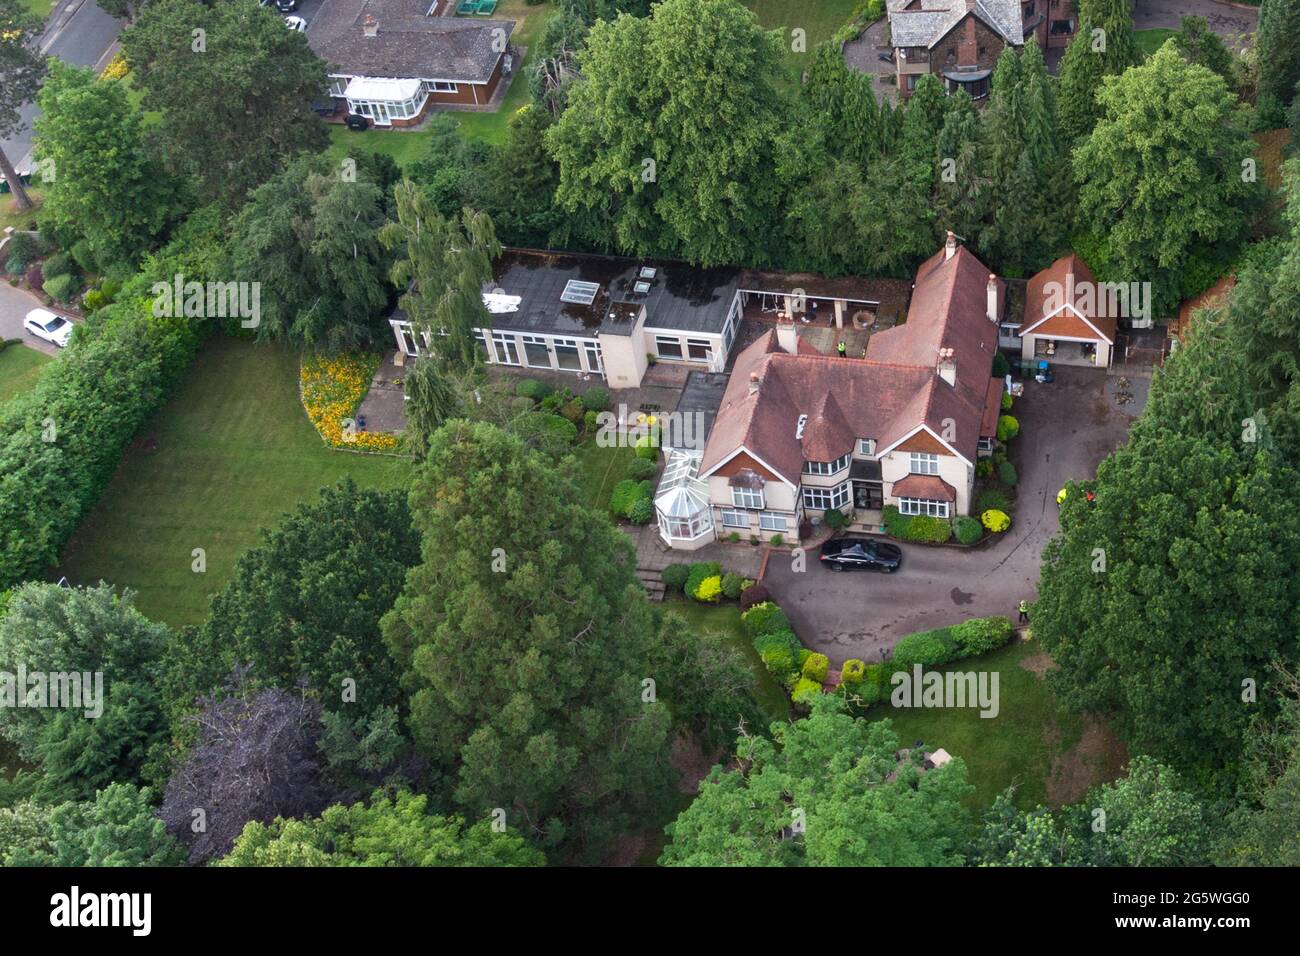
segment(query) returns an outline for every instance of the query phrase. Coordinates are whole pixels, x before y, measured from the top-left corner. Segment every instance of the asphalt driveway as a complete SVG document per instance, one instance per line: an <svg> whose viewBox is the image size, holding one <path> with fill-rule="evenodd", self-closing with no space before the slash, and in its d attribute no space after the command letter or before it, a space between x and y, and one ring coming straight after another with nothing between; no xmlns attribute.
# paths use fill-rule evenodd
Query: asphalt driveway
<svg viewBox="0 0 1300 956"><path fill-rule="evenodd" d="M1210 0L1135 0L1132 17L1134 29L1143 30L1158 28L1178 30L1183 16L1200 16L1205 18L1211 31L1226 39L1253 34L1258 26L1258 9Z"/></svg>
<svg viewBox="0 0 1300 956"><path fill-rule="evenodd" d="M801 642L838 662L851 657L875 662L903 636L916 631L953 624L970 617L1000 614L1011 616L1020 598L1034 600L1042 549L1059 528L1055 498L1065 480L1093 475L1097 464L1126 438L1131 416L1138 414L1138 402L1120 409L1106 395L1108 376L1100 370L1058 367L1056 381L1048 386L1029 382L1014 411L1022 425L1014 460L1022 477L1011 530L986 547L968 550L903 544L904 566L896 575L836 574L821 568L810 550L805 571L797 574L784 554L772 554L764 580L796 628Z"/></svg>
<svg viewBox="0 0 1300 956"><path fill-rule="evenodd" d="M56 355L60 351L56 346L39 339L24 331L23 320L29 311L37 307L45 307L40 300L23 290L9 285L4 281L0 281L0 339L20 339L24 345L47 354ZM62 314L66 314L57 309L51 309Z"/></svg>

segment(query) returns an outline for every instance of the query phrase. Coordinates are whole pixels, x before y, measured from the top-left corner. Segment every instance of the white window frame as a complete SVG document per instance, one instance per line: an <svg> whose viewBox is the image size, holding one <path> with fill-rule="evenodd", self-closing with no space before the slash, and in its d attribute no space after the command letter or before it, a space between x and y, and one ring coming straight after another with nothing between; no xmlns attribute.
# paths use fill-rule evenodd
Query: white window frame
<svg viewBox="0 0 1300 956"><path fill-rule="evenodd" d="M858 450L859 454L867 456L874 456L875 452L875 441L872 439L858 439Z"/></svg>
<svg viewBox="0 0 1300 956"><path fill-rule="evenodd" d="M720 509L722 527L735 528L743 528L747 529L751 527L749 512L733 508L722 507Z"/></svg>
<svg viewBox="0 0 1300 956"><path fill-rule="evenodd" d="M681 339L674 336L657 335L655 340L656 348L656 355L660 358L672 361L683 361L687 353ZM675 355L666 355L662 350L662 346L666 343L670 344L678 350L679 354Z"/></svg>
<svg viewBox="0 0 1300 956"><path fill-rule="evenodd" d="M514 367L523 367L523 356L514 333L502 331L492 331L493 352L496 364L503 364ZM513 352L516 362L511 362L502 356L508 356Z"/></svg>
<svg viewBox="0 0 1300 956"><path fill-rule="evenodd" d="M937 454L913 452L909 454L909 470L910 474L929 475L939 475L939 458Z"/></svg>
<svg viewBox="0 0 1300 956"><path fill-rule="evenodd" d="M787 515L777 512L769 512L765 511L759 513L759 525L762 530L779 533L786 533L789 529L789 519Z"/></svg>
<svg viewBox="0 0 1300 956"><path fill-rule="evenodd" d="M851 482L845 482L839 485L831 487L803 486L802 499L805 507L823 511L831 509L844 510L852 500L852 489Z"/></svg>
<svg viewBox="0 0 1300 956"><path fill-rule="evenodd" d="M828 476L836 474L848 467L850 463L851 454L846 454L840 458L832 462L806 461L803 469L805 474L821 476Z"/></svg>
<svg viewBox="0 0 1300 956"><path fill-rule="evenodd" d="M898 506L900 514L911 515L922 515L940 518L950 518L950 502L939 500L908 498L900 497Z"/></svg>
<svg viewBox="0 0 1300 956"><path fill-rule="evenodd" d="M426 81L425 86L427 91L433 93L454 93L458 92L458 84L446 81Z"/></svg>
<svg viewBox="0 0 1300 956"><path fill-rule="evenodd" d="M982 437L978 439L977 447L979 451L992 451L994 439L990 437Z"/></svg>
<svg viewBox="0 0 1300 956"><path fill-rule="evenodd" d="M764 506L764 497L762 489L752 489L732 486L732 502L735 507L753 510L762 510Z"/></svg>
<svg viewBox="0 0 1300 956"><path fill-rule="evenodd" d="M686 361L709 364L713 359L716 352L715 344L712 340L687 338L685 342L684 357ZM693 348L703 348L706 354L701 357L691 356L691 350Z"/></svg>

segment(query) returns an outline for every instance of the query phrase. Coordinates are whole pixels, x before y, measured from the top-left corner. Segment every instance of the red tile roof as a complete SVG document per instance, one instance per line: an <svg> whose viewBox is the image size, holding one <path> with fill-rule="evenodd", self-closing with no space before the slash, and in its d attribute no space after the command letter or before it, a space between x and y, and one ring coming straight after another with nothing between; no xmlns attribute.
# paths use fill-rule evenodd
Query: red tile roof
<svg viewBox="0 0 1300 956"><path fill-rule="evenodd" d="M1004 384L1001 379L991 378L989 384L980 424L980 437L990 437L996 435L997 423L1001 413L1001 399Z"/></svg>
<svg viewBox="0 0 1300 956"><path fill-rule="evenodd" d="M952 486L937 476L910 474L904 478L894 483L892 492L893 496L933 500L956 501L956 493Z"/></svg>
<svg viewBox="0 0 1300 956"><path fill-rule="evenodd" d="M960 247L950 259L941 251L920 267L905 324L872 336L863 360L810 354L801 340L797 355L781 350L774 331L767 332L738 355L704 452L700 473L704 476L742 447L789 482L798 485L804 460L830 461L852 450L857 438L874 439L880 452L925 424L938 436L953 435L952 446L967 459L974 461L990 387L991 364L997 345L997 325L987 317L988 270L972 253ZM953 349L956 385L949 385L936 371L939 349ZM808 415L802 438L797 438L799 415ZM998 302L1005 301L1003 283L995 279Z"/></svg>
<svg viewBox="0 0 1300 956"><path fill-rule="evenodd" d="M1102 316L1098 314L1102 296L1098 295L1097 282L1087 263L1072 251L1032 277L1026 287L1022 335L1066 302L1111 343L1115 343L1116 329L1116 316ZM1091 287L1091 293L1086 295L1084 291L1085 284Z"/></svg>

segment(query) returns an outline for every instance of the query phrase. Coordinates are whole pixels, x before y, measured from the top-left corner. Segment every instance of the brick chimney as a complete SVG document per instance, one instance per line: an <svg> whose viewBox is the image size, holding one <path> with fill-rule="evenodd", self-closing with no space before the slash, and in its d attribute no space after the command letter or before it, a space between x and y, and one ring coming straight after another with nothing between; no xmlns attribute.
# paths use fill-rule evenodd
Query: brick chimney
<svg viewBox="0 0 1300 956"><path fill-rule="evenodd" d="M364 36L370 38L376 37L378 32L379 23L372 15L366 14L362 22Z"/></svg>
<svg viewBox="0 0 1300 956"><path fill-rule="evenodd" d="M998 294L996 275L991 273L988 278L987 289L987 315L990 320L995 323L999 323Z"/></svg>
<svg viewBox="0 0 1300 956"><path fill-rule="evenodd" d="M945 246L945 261L952 258L955 254L957 247L956 236L952 231L948 231Z"/></svg>
<svg viewBox="0 0 1300 956"><path fill-rule="evenodd" d="M797 326L792 318L780 318L777 323L776 331L777 341L782 350L790 354L797 354L798 342Z"/></svg>
<svg viewBox="0 0 1300 956"><path fill-rule="evenodd" d="M950 386L955 387L956 375L956 365L953 348L940 348L936 370L940 378Z"/></svg>

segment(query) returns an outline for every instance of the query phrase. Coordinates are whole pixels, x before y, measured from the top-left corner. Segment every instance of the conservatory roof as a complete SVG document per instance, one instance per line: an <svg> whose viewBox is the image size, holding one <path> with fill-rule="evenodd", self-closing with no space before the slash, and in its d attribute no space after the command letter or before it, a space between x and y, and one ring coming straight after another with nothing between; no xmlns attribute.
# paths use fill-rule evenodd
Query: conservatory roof
<svg viewBox="0 0 1300 956"><path fill-rule="evenodd" d="M663 516L688 518L709 509L708 483L698 477L702 451L674 450L668 456L663 476L657 490L655 500L656 510Z"/></svg>

